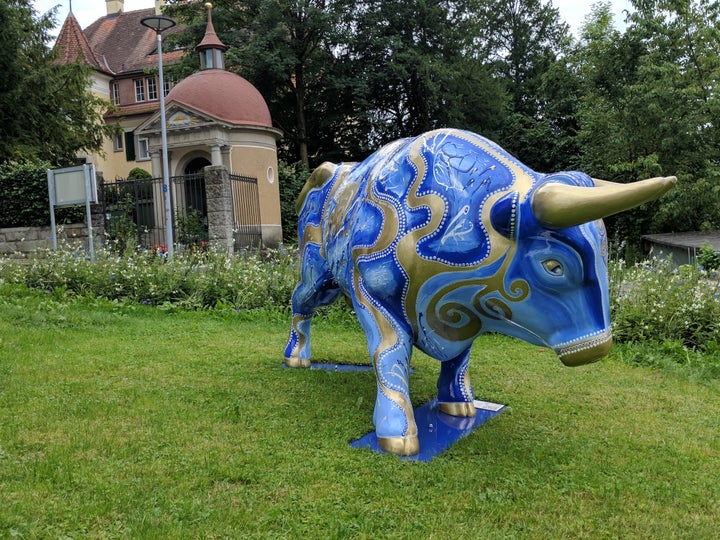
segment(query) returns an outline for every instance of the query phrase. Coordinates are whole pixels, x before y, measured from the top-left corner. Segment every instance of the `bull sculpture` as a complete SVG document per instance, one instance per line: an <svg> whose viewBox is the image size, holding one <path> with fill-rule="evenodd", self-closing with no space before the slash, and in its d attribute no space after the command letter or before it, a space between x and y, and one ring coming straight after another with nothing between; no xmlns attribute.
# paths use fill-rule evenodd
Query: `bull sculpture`
<svg viewBox="0 0 720 540"><path fill-rule="evenodd" d="M467 131L444 129L390 143L360 163L336 164L324 163L312 173L298 199L301 279L292 296L292 324L284 362L289 367L310 367L310 322L314 310L344 294L350 300L365 333L377 380L374 420L379 446L385 451L408 456L419 452L417 429L409 393L409 363L413 345L442 362L437 386L440 412L459 417L475 416L474 395L467 372L472 343L481 333L496 332L552 348L565 365L575 366L596 361L607 354L612 344L609 311L606 234L601 218L657 198L673 186L675 177L654 178L625 185L596 180L581 172L538 173L528 168L493 142Z"/></svg>

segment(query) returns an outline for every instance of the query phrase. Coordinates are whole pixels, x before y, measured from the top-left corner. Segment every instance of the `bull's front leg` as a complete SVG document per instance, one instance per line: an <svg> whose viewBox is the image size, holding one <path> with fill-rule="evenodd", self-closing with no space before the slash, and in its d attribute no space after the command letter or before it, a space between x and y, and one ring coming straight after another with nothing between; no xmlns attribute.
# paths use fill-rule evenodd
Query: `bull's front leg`
<svg viewBox="0 0 720 540"><path fill-rule="evenodd" d="M468 374L470 350L469 348L453 359L442 362L440 375L437 382L439 408L441 412L458 417L475 417L474 395Z"/></svg>
<svg viewBox="0 0 720 540"><path fill-rule="evenodd" d="M367 337L369 351L375 370L377 381L377 395L373 419L380 448L384 451L400 455L413 455L419 453L419 443L417 427L409 392L409 366L412 347L410 332L401 321L397 320L373 302L355 307L358 317Z"/></svg>
<svg viewBox="0 0 720 540"><path fill-rule="evenodd" d="M312 316L317 307L329 304L335 300L339 293L339 289L328 269L325 259L321 256L319 246L315 244L309 244L303 252L301 264L301 274L300 281L292 294L292 319L290 333L284 354L284 361L286 366L295 368L300 367L307 368L311 365L310 328Z"/></svg>

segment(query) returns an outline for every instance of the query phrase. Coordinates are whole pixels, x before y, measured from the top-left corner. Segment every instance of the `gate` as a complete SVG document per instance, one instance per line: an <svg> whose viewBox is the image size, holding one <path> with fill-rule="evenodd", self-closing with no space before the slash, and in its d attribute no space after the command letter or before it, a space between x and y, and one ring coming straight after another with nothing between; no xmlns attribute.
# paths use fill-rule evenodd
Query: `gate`
<svg viewBox="0 0 720 540"><path fill-rule="evenodd" d="M105 222L105 230L110 239L118 244L121 249L135 245L150 248L165 245L164 208L164 202L161 178L134 179L130 180L117 178L113 180L105 181L103 185L103 199Z"/></svg>
<svg viewBox="0 0 720 540"><path fill-rule="evenodd" d="M165 201L162 178L130 179L117 178L103 183L103 199L106 233L112 241L118 243L120 248L139 246L149 249L163 248L165 244ZM174 243L188 246L208 242L208 223L207 198L204 173L170 177L171 198L173 207L173 222ZM234 244L236 248L261 246L262 240L258 183L256 178L229 174L230 192L232 200Z"/></svg>
<svg viewBox="0 0 720 540"><path fill-rule="evenodd" d="M234 243L235 249L247 247L261 247L262 241L261 221L258 186L257 178L237 175L229 175L232 197L234 221L233 228Z"/></svg>

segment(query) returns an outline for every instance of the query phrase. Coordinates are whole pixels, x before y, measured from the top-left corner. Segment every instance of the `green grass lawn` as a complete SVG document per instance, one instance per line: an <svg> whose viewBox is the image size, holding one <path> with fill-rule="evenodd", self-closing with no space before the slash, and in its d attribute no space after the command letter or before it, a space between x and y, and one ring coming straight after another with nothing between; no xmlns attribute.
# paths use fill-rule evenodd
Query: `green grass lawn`
<svg viewBox="0 0 720 540"><path fill-rule="evenodd" d="M717 538L720 520L720 392L714 382L697 382L681 374L633 367L611 359L581 368L564 368L551 352L500 336L485 336L475 343L471 375L478 398L507 404L509 408L430 463L412 462L349 447L348 442L372 430L375 383L372 373L346 373L283 369L281 362L288 324L277 317L220 316L212 313L164 312L157 308L126 306L91 300L58 300L46 294L0 285L0 537L41 538L484 538ZM319 361L367 363L364 338L357 327L320 321L314 328L314 355ZM439 363L415 352L411 388L416 406L434 397Z"/></svg>

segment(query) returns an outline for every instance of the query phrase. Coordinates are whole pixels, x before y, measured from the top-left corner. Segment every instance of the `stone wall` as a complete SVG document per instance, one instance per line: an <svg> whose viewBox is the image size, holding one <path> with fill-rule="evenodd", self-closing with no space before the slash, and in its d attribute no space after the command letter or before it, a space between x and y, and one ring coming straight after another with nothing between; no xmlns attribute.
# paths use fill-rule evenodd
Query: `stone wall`
<svg viewBox="0 0 720 540"><path fill-rule="evenodd" d="M45 227L21 227L0 229L0 255L21 258L25 257L29 254L38 250L47 250L52 248L51 235L51 226ZM58 225L58 244L65 242L71 245L79 244L87 248L87 226L84 223L80 224ZM93 229L95 240L95 248L99 246L102 230Z"/></svg>

